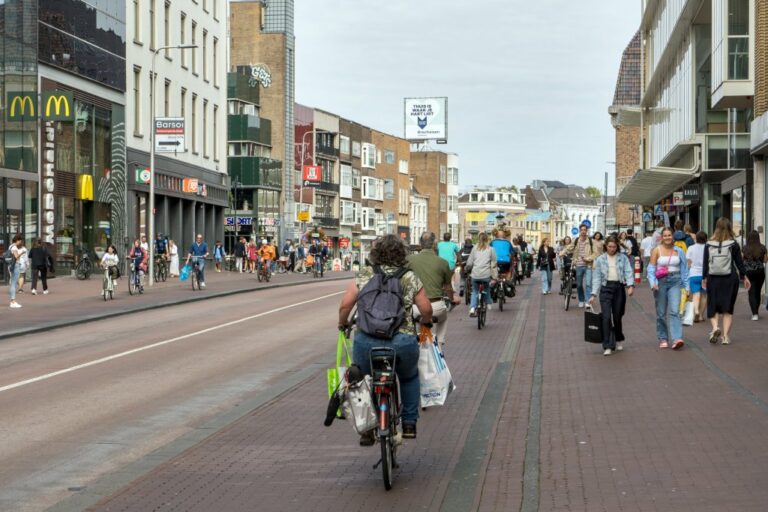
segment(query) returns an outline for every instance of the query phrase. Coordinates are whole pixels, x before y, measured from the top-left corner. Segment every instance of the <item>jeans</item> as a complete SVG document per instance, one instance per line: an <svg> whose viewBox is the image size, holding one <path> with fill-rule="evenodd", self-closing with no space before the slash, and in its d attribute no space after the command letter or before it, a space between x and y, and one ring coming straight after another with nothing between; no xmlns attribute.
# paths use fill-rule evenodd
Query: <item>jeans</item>
<svg viewBox="0 0 768 512"><path fill-rule="evenodd" d="M549 293L551 289L552 275L552 270L548 267L540 267L541 284L542 292L545 293Z"/></svg>
<svg viewBox="0 0 768 512"><path fill-rule="evenodd" d="M403 422L415 423L419 416L419 410L420 388L418 366L419 354L419 346L417 336L398 332L391 340L384 340L372 337L358 330L355 335L353 349L353 362L359 366L364 374L371 374L369 357L371 348L385 346L396 350L396 360L395 367L399 382L402 401L402 418Z"/></svg>
<svg viewBox="0 0 768 512"><path fill-rule="evenodd" d="M10 280L9 285L9 293L10 301L15 301L16 297L16 293L18 285L20 274L20 266L17 262L13 268L13 270L9 271Z"/></svg>
<svg viewBox="0 0 768 512"><path fill-rule="evenodd" d="M679 312L681 299L681 291L682 281L679 273L671 273L659 280L658 290L654 292L656 304L656 328L658 340L674 341L682 338L682 325ZM670 319L667 322L667 313Z"/></svg>
<svg viewBox="0 0 768 512"><path fill-rule="evenodd" d="M592 269L590 266L576 266L576 281L578 300L581 303L586 302L586 298L591 295Z"/></svg>
<svg viewBox="0 0 768 512"><path fill-rule="evenodd" d="M484 286L484 293L486 305L491 304L492 302L490 290L490 279L472 279L472 290L471 303L470 307L473 309L477 307L478 301L478 285L482 283Z"/></svg>

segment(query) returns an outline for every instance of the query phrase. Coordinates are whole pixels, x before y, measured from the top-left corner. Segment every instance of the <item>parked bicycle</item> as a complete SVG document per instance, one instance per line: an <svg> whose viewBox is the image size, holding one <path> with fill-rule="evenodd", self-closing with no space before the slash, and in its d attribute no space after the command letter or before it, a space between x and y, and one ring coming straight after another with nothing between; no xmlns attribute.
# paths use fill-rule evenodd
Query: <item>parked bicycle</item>
<svg viewBox="0 0 768 512"><path fill-rule="evenodd" d="M80 251L81 255L80 260L75 268L75 274L78 280L85 280L89 278L93 270L93 265L91 261L87 250L81 249Z"/></svg>
<svg viewBox="0 0 768 512"><path fill-rule="evenodd" d="M142 281L142 272L136 268L136 261L143 259L140 257L136 257L134 258L129 258L130 264L130 275L128 287L129 293L130 295L143 294L144 289Z"/></svg>

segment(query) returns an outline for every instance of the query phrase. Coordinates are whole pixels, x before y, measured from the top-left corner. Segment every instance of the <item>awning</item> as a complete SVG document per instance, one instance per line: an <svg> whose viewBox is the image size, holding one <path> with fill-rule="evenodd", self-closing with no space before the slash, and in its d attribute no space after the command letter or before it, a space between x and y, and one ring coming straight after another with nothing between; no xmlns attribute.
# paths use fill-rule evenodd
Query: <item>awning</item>
<svg viewBox="0 0 768 512"><path fill-rule="evenodd" d="M657 203L663 198L671 194L682 186L696 177L700 166L699 148L694 150L694 165L690 168L653 167L648 169L641 169L636 172L617 195L616 201L621 203L634 204L645 206L651 206Z"/></svg>

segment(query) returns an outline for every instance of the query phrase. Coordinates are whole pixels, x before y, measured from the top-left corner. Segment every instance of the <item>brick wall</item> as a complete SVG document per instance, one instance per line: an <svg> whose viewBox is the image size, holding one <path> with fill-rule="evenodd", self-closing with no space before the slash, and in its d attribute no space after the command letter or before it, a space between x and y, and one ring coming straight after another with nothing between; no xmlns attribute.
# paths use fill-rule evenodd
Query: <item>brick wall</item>
<svg viewBox="0 0 768 512"><path fill-rule="evenodd" d="M615 171L616 183L621 183L623 178L631 177L638 169L640 165L639 157L640 135L640 131L639 127L633 126L624 126L620 125L615 128ZM624 203L617 203L615 207L617 225L628 226L632 224L632 213L628 209L633 205ZM639 222L637 213L634 221Z"/></svg>
<svg viewBox="0 0 768 512"><path fill-rule="evenodd" d="M428 229L438 234L442 232L441 225L445 228L447 224L447 183L440 183L440 165L445 166L447 176L447 154L442 152L410 152L410 173L414 180L414 184L419 193L428 196L429 200L428 219ZM445 211L440 211L440 194L446 195Z"/></svg>
<svg viewBox="0 0 768 512"><path fill-rule="evenodd" d="M756 0L755 5L756 22L755 57L755 83L754 114L757 118L768 110L768 0Z"/></svg>

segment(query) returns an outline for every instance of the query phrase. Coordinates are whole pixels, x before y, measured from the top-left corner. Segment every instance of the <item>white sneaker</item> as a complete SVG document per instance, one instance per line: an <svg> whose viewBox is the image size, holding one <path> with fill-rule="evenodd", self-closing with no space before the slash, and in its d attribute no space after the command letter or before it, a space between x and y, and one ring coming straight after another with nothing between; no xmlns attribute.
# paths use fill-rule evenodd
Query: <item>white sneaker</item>
<svg viewBox="0 0 768 512"><path fill-rule="evenodd" d="M43 293L45 295L49 294L49 291L48 290L44 290Z"/></svg>
<svg viewBox="0 0 768 512"><path fill-rule="evenodd" d="M476 315L476 309L471 307L469 313L470 317L475 317Z"/></svg>
<svg viewBox="0 0 768 512"><path fill-rule="evenodd" d="M583 302L579 302L578 305L579 308L583 308L585 307L585 303Z"/></svg>
<svg viewBox="0 0 768 512"><path fill-rule="evenodd" d="M37 293L36 289L32 289L31 292L32 295L37 295ZM754 320L754 317L753 318Z"/></svg>
<svg viewBox="0 0 768 512"><path fill-rule="evenodd" d="M492 304L487 304L486 309L488 311L492 310Z"/></svg>
<svg viewBox="0 0 768 512"><path fill-rule="evenodd" d="M759 318L759 316L755 314L756 315L752 315L751 320L753 321L757 321Z"/></svg>
<svg viewBox="0 0 768 512"><path fill-rule="evenodd" d="M206 286L204 282L201 282L200 285L201 288L205 288Z"/></svg>
<svg viewBox="0 0 768 512"><path fill-rule="evenodd" d="M610 349L605 349L603 353L604 356L610 356L612 354L612 350Z"/></svg>
<svg viewBox="0 0 768 512"><path fill-rule="evenodd" d="M616 350L617 351L623 351L623 344L621 343L617 343Z"/></svg>
<svg viewBox="0 0 768 512"><path fill-rule="evenodd" d="M14 302L10 304L10 308L22 308L22 305L18 303Z"/></svg>

